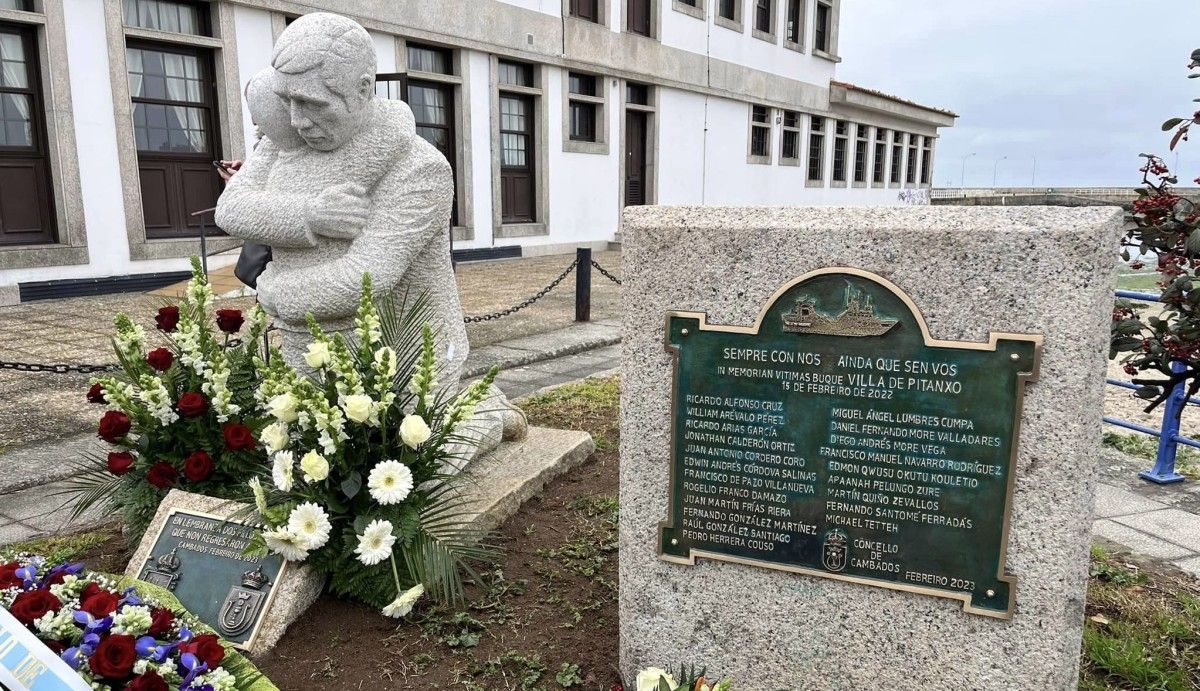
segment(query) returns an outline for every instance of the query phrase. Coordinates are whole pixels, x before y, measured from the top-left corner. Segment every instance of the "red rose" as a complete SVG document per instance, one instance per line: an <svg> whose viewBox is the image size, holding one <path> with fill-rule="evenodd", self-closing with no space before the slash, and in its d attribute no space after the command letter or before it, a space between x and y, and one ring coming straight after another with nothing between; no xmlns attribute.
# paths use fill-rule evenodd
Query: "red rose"
<svg viewBox="0 0 1200 691"><path fill-rule="evenodd" d="M20 587L23 581L14 574L21 566L18 562L12 562L5 564L0 564L0 591L12 587Z"/></svg>
<svg viewBox="0 0 1200 691"><path fill-rule="evenodd" d="M56 572L45 581L44 587L61 584L65 581L65 577L67 574L64 570Z"/></svg>
<svg viewBox="0 0 1200 691"><path fill-rule="evenodd" d="M163 332L172 332L176 329L180 316L179 308L176 306L164 306L159 309L155 317L156 327Z"/></svg>
<svg viewBox="0 0 1200 691"><path fill-rule="evenodd" d="M187 457L184 462L184 474L191 482L201 482L211 476L214 466L212 458L203 450L198 450Z"/></svg>
<svg viewBox="0 0 1200 691"><path fill-rule="evenodd" d="M91 671L97 675L112 680L124 680L130 676L137 657L134 636L114 634L102 640L89 660Z"/></svg>
<svg viewBox="0 0 1200 691"><path fill-rule="evenodd" d="M96 594L103 592L99 585L93 581L87 584L81 593L79 598L81 602Z"/></svg>
<svg viewBox="0 0 1200 691"><path fill-rule="evenodd" d="M228 308L216 310L217 325L225 333L232 334L238 332L245 321L241 310L237 309Z"/></svg>
<svg viewBox="0 0 1200 691"><path fill-rule="evenodd" d="M177 406L179 411L184 417L193 418L204 414L208 408L208 401L201 393L193 392L187 392L182 395L179 400Z"/></svg>
<svg viewBox="0 0 1200 691"><path fill-rule="evenodd" d="M165 680L152 670L148 670L141 675L136 677L125 687L125 691L169 691L169 687Z"/></svg>
<svg viewBox="0 0 1200 691"><path fill-rule="evenodd" d="M20 593L15 599L9 609L10 613L24 625L32 625L34 621L48 613L55 611L62 606L61 601L47 590L39 589Z"/></svg>
<svg viewBox="0 0 1200 691"><path fill-rule="evenodd" d="M212 634L205 634L193 638L190 642L180 645L179 650L186 653L191 653L195 655L212 669L219 665L225 656L225 651L216 635Z"/></svg>
<svg viewBox="0 0 1200 691"><path fill-rule="evenodd" d="M159 371L164 371L169 370L174 361L174 355L169 349L160 347L148 353L146 359L147 363L153 368Z"/></svg>
<svg viewBox="0 0 1200 691"><path fill-rule="evenodd" d="M129 452L113 452L108 454L107 459L107 468L109 472L116 476L120 476L126 474L133 468L134 462L134 457Z"/></svg>
<svg viewBox="0 0 1200 691"><path fill-rule="evenodd" d="M101 418L98 431L98 436L109 442L114 442L126 436L131 428L131 421L129 417L120 411L108 411Z"/></svg>
<svg viewBox="0 0 1200 691"><path fill-rule="evenodd" d="M87 598L81 599L80 610L90 614L97 619L101 619L115 612L121 599L115 594L109 591L101 590Z"/></svg>
<svg viewBox="0 0 1200 691"><path fill-rule="evenodd" d="M253 433L248 426L238 423L226 423L223 428L223 435L226 449L232 451L255 449L256 443Z"/></svg>
<svg viewBox="0 0 1200 691"><path fill-rule="evenodd" d="M175 621L175 617L172 611L166 608L156 608L151 611L152 622L147 634L158 639L165 638L172 628Z"/></svg>
<svg viewBox="0 0 1200 691"><path fill-rule="evenodd" d="M106 402L106 400L103 389L101 384L97 383L91 386L87 394L87 399L89 402L102 404Z"/></svg>
<svg viewBox="0 0 1200 691"><path fill-rule="evenodd" d="M168 463L163 461L159 461L150 468L147 474L147 480L151 485L160 489L168 489L178 481L178 471Z"/></svg>

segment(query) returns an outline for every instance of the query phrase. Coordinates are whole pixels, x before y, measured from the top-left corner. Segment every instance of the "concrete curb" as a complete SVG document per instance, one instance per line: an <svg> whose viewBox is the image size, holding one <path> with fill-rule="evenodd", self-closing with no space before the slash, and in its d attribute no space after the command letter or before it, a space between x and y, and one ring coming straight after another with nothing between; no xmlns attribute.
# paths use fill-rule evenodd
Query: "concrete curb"
<svg viewBox="0 0 1200 691"><path fill-rule="evenodd" d="M575 354L615 344L621 342L620 327L616 322L603 321L577 324L555 331L514 339L472 349L464 367L463 378L470 378L482 375L494 364L505 370Z"/></svg>

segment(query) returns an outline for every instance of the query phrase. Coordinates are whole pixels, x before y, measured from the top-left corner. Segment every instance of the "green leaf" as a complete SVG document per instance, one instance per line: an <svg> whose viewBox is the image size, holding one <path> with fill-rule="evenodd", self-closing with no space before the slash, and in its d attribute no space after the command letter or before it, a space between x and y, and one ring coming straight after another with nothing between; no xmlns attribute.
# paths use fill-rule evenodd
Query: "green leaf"
<svg viewBox="0 0 1200 691"><path fill-rule="evenodd" d="M659 680L658 691L673 691L670 685L665 677L660 676Z"/></svg>
<svg viewBox="0 0 1200 691"><path fill-rule="evenodd" d="M361 489L362 485L362 475L357 471L352 471L340 485L342 492L348 499L353 500L357 495Z"/></svg>
<svg viewBox="0 0 1200 691"><path fill-rule="evenodd" d="M1156 386L1142 386L1133 393L1139 398L1150 400L1156 398L1160 395L1161 389Z"/></svg>
<svg viewBox="0 0 1200 691"><path fill-rule="evenodd" d="M1183 118L1176 117L1166 120L1162 125L1162 131L1168 131L1178 126L1183 122Z"/></svg>

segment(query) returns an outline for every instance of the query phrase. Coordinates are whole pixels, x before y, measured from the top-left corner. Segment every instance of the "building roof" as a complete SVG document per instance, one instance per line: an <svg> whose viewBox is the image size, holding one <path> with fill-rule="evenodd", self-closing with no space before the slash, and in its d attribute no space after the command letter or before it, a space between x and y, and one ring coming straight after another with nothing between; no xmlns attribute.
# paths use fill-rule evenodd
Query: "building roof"
<svg viewBox="0 0 1200 691"><path fill-rule="evenodd" d="M957 113L946 109L937 108L921 104L880 91L863 87L846 82L831 80L830 85L860 92L902 104L914 107L955 118L959 117Z"/></svg>

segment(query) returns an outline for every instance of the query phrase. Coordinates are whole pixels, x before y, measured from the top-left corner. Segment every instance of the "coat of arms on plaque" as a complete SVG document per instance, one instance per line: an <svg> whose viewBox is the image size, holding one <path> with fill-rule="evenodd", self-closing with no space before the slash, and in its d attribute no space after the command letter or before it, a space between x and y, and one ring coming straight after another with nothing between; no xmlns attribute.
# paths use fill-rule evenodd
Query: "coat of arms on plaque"
<svg viewBox="0 0 1200 691"><path fill-rule="evenodd" d="M219 610L218 625L222 633L230 637L239 636L252 628L268 595L260 590L269 582L260 565L256 570L242 573L241 585L234 585Z"/></svg>
<svg viewBox="0 0 1200 691"><path fill-rule="evenodd" d="M173 548L170 552L157 558L152 568L148 563L140 579L155 585L173 591L181 577L179 570L181 563L177 555L177 549Z"/></svg>
<svg viewBox="0 0 1200 691"><path fill-rule="evenodd" d="M846 533L840 529L833 529L826 536L822 548L822 562L826 569L832 572L841 572L847 564L848 544Z"/></svg>

